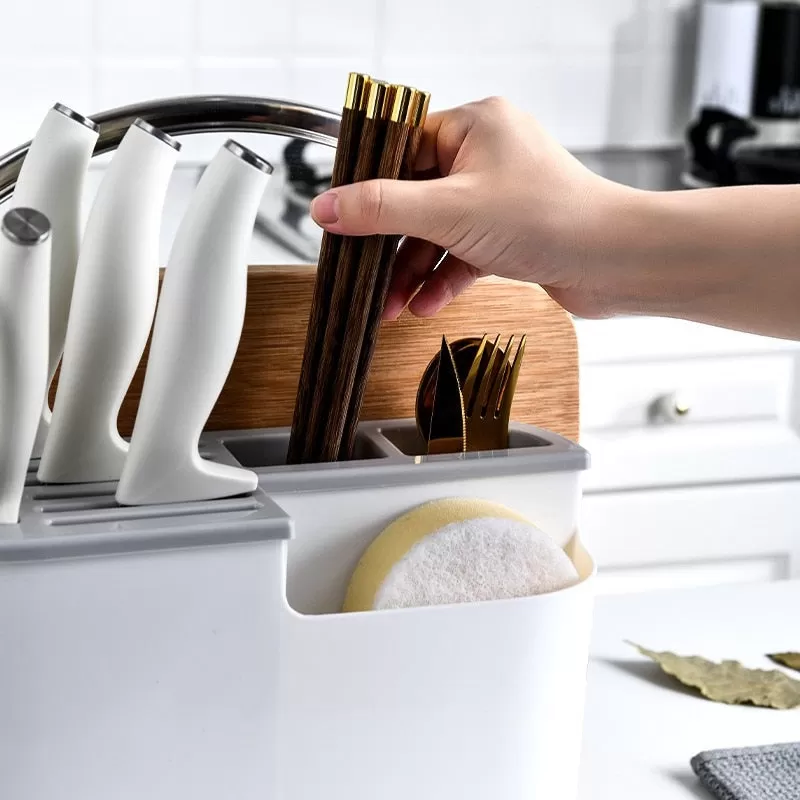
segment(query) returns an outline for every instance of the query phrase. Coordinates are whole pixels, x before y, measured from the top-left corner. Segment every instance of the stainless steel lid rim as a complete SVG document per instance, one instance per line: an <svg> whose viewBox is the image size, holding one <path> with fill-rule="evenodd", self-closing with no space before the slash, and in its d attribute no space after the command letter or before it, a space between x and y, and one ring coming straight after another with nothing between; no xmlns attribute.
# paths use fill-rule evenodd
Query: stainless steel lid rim
<svg viewBox="0 0 800 800"><path fill-rule="evenodd" d="M91 119L97 125L100 133L93 155L98 155L115 150L127 130L139 118L171 136L216 132L254 132L296 138L331 147L336 146L341 117L339 113L313 106L278 99L231 95L190 95L145 102L120 107L92 115ZM30 141L0 157L0 202L12 193Z"/></svg>

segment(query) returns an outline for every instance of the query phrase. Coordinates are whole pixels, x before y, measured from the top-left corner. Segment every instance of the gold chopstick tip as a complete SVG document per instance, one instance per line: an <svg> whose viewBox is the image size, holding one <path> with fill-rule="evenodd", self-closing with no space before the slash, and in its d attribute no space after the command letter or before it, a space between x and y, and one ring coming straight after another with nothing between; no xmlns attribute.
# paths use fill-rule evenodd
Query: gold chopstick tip
<svg viewBox="0 0 800 800"><path fill-rule="evenodd" d="M388 85L379 81L370 81L368 97L366 107L366 113L368 118L374 119L380 117L383 110Z"/></svg>
<svg viewBox="0 0 800 800"><path fill-rule="evenodd" d="M419 90L415 91L417 96L414 110L412 123L415 128L423 125L427 116L431 96L430 92Z"/></svg>
<svg viewBox="0 0 800 800"><path fill-rule="evenodd" d="M352 72L349 74L344 107L351 110L355 110L362 106L362 97L366 84L370 80L369 76L361 73Z"/></svg>
<svg viewBox="0 0 800 800"><path fill-rule="evenodd" d="M393 105L390 114L390 121L408 123L413 93L409 87L404 86L396 86L395 88Z"/></svg>

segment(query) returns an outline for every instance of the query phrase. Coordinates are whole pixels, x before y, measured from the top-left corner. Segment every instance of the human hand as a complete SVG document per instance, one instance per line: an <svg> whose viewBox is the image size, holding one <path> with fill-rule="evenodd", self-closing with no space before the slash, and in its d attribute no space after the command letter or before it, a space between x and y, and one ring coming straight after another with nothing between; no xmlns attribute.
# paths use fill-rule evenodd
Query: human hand
<svg viewBox="0 0 800 800"><path fill-rule="evenodd" d="M615 213L627 202L629 190L590 172L542 129L536 120L500 98L491 98L428 116L415 169L429 180L374 180L338 187L314 199L311 216L327 231L348 235L397 234L406 236L398 253L383 317L394 320L406 306L417 316L432 316L481 276L491 274L540 284L565 308L583 316L604 316L612 303L608 275L602 275L606 235Z"/></svg>

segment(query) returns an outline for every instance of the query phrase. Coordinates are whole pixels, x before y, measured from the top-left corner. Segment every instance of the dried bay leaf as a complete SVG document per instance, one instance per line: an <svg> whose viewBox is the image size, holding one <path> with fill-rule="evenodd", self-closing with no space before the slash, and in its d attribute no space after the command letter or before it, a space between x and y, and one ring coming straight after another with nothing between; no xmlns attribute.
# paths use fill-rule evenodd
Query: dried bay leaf
<svg viewBox="0 0 800 800"><path fill-rule="evenodd" d="M800 671L800 653L796 652L785 652L783 653L768 654L767 657L774 662L782 666L795 670Z"/></svg>
<svg viewBox="0 0 800 800"><path fill-rule="evenodd" d="M685 657L669 652L654 652L629 641L638 651L658 664L664 672L674 677L685 685L698 690L705 697L713 701L729 704L744 704L781 709L800 708L800 683L779 670L763 670L747 668L737 661L727 660L717 663L697 656Z"/></svg>

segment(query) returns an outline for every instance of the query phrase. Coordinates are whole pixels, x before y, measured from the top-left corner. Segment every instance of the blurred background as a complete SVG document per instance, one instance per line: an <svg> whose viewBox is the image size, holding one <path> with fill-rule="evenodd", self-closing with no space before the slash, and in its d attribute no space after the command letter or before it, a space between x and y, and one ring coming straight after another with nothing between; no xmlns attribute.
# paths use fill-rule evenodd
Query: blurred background
<svg viewBox="0 0 800 800"><path fill-rule="evenodd" d="M129 103L186 94L224 93L283 98L340 111L349 70L429 89L435 110L497 93L532 113L590 168L624 183L661 192L742 180L759 183L768 167L770 180L795 182L800 162L800 19L796 3L769 4L748 0L491 0L300 0L32 0L3 4L1 19L5 35L0 60L0 153L31 138L48 108L59 101L86 115ZM582 530L599 565L602 592L623 592L675 586L785 579L800 576L800 455L797 345L672 320L631 318L595 322L575 319L581 362L581 438L594 460L585 485ZM251 264L315 264L320 234L308 216L308 203L329 177L333 151L277 137L244 135L236 137L274 162L276 172L265 197L252 242ZM186 136L164 215L162 255L164 261L181 214L203 168L227 135ZM747 141L749 148L733 149L722 160L703 143L714 125L716 143ZM108 159L98 158L93 165L87 207Z"/></svg>
<svg viewBox="0 0 800 800"><path fill-rule="evenodd" d="M35 0L3 4L3 28L8 32L0 60L0 93L4 101L0 148L7 149L30 134L55 95L68 105L91 112L147 98L194 93L230 93L285 97L338 110L348 71L357 70L424 86L432 92L434 107L442 108L491 94L502 94L538 116L567 146L584 149L612 146L652 147L679 143L689 110L696 13L692 0L565 0L555 3L509 0L444 2L376 0L138 0Z"/></svg>
<svg viewBox="0 0 800 800"><path fill-rule="evenodd" d="M87 115L137 101L186 94L223 93L285 98L339 111L349 70L364 71L387 80L415 84L432 92L432 108L440 109L499 93L537 116L565 145L579 152L614 148L673 148L680 145L689 114L697 11L692 0L567 0L558 4L517 0L438 2L378 0L227 0L139 0L35 0L3 4L3 28L10 33L0 55L0 96L3 102L0 153L32 137L46 109L57 100ZM305 219L288 226L297 230L272 231L295 246L276 248L273 236L254 238L254 260L310 260L319 234ZM184 138L181 159L187 180L192 167L205 164L225 137L205 135ZM245 135L244 141L275 162L284 162L285 139ZM288 192L279 178L265 202L266 218L277 216ZM302 160L319 165L321 178L332 154L310 146L301 153ZM181 208L183 180L177 179L170 207ZM174 229L168 221L164 234L165 255Z"/></svg>

